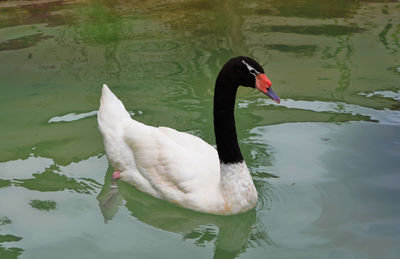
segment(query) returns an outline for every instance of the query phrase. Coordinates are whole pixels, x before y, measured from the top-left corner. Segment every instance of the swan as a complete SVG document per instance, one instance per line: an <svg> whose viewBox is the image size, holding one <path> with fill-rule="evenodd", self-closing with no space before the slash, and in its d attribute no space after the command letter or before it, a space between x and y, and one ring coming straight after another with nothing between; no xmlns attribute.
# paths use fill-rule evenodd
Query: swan
<svg viewBox="0 0 400 259"><path fill-rule="evenodd" d="M243 213L255 207L258 197L252 178L240 151L235 128L234 110L237 88L241 86L256 88L278 103L280 102L278 95L272 90L270 81L266 76L262 67L258 62L249 57L240 56L231 59L222 67L216 79L214 97L214 129L217 149L198 137L166 127L157 127L149 126L132 119L122 103L111 91L106 84L103 85L98 116L98 125L103 138L106 154L109 162L115 171L112 175L113 180L119 179L132 185L139 190L155 197L195 211L212 214L229 215Z"/></svg>

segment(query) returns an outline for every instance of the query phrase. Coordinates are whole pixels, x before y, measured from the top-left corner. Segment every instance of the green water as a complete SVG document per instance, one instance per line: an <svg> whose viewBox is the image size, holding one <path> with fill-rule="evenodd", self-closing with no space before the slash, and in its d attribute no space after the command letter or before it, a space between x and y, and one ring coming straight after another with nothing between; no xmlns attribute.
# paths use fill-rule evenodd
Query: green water
<svg viewBox="0 0 400 259"><path fill-rule="evenodd" d="M398 258L400 249L400 1L274 1L174 1L101 1L0 1L0 258L324 258ZM241 148L259 192L259 201L256 209L239 216L221 217L191 212L152 198L123 183L117 189L110 189L111 169L108 165L96 120L102 83L107 83L122 100L135 119L150 125L163 125L194 134L213 144L212 103L214 81L220 68L228 59L238 55L247 55L259 60L283 101L277 105L252 89L239 89L236 111L237 130Z"/></svg>

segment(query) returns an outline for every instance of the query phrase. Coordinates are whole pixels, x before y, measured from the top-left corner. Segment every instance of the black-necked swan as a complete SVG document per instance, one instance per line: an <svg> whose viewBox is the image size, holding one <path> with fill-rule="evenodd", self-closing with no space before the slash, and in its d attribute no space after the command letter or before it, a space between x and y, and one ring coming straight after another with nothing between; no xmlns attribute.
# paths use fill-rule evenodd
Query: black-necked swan
<svg viewBox="0 0 400 259"><path fill-rule="evenodd" d="M206 213L226 215L242 213L252 209L257 203L257 192L250 174L238 145L235 125L234 112L236 93L239 86L256 88L278 103L281 99L271 90L271 83L260 64L251 58L239 56L230 60L222 67L216 80L214 96L214 128L216 140L217 150L213 147L198 137L166 127L157 127L149 126L132 119L122 103L110 90L104 83L98 116L98 125L103 137L105 149L108 159L115 171L112 176L115 179L120 179L153 196L189 209Z"/></svg>

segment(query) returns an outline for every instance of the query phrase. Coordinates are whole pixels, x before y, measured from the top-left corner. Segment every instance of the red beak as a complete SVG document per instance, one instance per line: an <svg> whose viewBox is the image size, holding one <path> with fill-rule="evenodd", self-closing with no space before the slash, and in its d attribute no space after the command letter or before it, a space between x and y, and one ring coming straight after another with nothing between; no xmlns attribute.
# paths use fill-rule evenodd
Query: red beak
<svg viewBox="0 0 400 259"><path fill-rule="evenodd" d="M280 103L280 99L278 95L272 90L271 86L272 84L265 74L258 74L256 77L256 88L268 96L277 103L279 104Z"/></svg>

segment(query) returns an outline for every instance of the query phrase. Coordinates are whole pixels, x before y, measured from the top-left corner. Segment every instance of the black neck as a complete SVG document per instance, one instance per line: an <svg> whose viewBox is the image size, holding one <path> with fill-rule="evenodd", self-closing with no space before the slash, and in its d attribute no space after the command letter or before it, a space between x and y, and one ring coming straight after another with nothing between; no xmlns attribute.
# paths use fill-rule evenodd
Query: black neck
<svg viewBox="0 0 400 259"><path fill-rule="evenodd" d="M214 127L217 149L220 161L224 163L238 163L243 161L243 159L239 146L237 138L235 123L234 112L235 102L238 85L235 81L229 74L222 70L218 76L216 82L214 96Z"/></svg>

